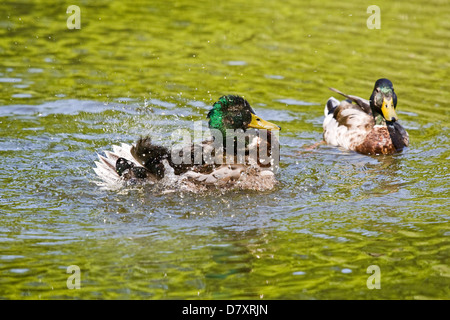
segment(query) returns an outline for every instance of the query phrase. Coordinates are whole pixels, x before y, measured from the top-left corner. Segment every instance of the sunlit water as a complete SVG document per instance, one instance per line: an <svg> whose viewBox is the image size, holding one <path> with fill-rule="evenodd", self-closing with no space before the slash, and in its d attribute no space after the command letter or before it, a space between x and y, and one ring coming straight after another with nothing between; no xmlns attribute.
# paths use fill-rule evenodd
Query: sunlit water
<svg viewBox="0 0 450 320"><path fill-rule="evenodd" d="M449 223L449 63L450 9L445 0L422 4L380 2L382 21L379 31L366 28L367 8L371 3L307 3L268 1L176 2L153 1L149 3L103 2L81 5L81 30L67 30L65 5L48 2L0 4L0 57L0 180L0 297L8 299L82 298L87 299L446 299L450 298ZM149 186L110 191L97 187L93 166L98 154L122 142L131 143L142 135L151 134L155 141L168 145L172 132L180 127L192 130L193 121L204 120L211 104L224 94L243 94L260 116L282 126L279 186L268 192L214 191L205 194L171 193ZM411 147L393 156L366 156L324 145L311 147L322 139L323 106L332 93L327 87L368 98L377 77L391 78L399 97L398 116L410 135ZM81 289L67 289L67 266L78 265L81 272ZM369 290L367 268L372 265L380 266L382 288Z"/></svg>

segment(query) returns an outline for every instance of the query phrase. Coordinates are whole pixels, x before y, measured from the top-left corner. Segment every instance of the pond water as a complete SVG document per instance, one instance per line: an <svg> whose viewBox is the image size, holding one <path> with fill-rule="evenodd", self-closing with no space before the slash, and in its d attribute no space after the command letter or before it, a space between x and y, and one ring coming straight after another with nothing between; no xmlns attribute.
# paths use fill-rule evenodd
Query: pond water
<svg viewBox="0 0 450 320"><path fill-rule="evenodd" d="M450 8L448 1L432 0L423 3L379 1L381 29L368 29L368 1L194 1L79 1L81 29L67 29L67 4L44 0L0 3L0 186L0 299L446 299L450 298L449 193ZM264 119L280 124L281 157L277 188L267 192L215 191L204 194L162 192L150 187L124 188L118 191L99 189L93 167L98 154L115 144L134 142L139 136L149 134L162 144L178 127L192 129L193 121L204 120L211 104L224 94L242 94ZM324 145L309 148L322 139L323 106L332 94L328 86L369 99L375 80L384 77L392 80L399 99L397 107L399 118L410 134L411 147L394 156L366 156ZM67 268L73 264L80 268L81 289L67 289ZM380 289L368 289L369 266L379 266Z"/></svg>

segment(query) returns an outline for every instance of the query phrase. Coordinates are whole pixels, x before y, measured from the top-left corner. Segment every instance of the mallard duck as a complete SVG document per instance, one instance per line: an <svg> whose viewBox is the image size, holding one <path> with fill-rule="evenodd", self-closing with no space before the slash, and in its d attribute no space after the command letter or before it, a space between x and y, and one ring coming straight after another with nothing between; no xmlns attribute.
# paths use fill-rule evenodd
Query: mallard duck
<svg viewBox="0 0 450 320"><path fill-rule="evenodd" d="M359 97L345 94L334 88L329 88L334 92L338 93L347 98L347 100L339 101L333 97L328 100L325 109L325 118L323 124L324 131L323 136L325 142L334 146L338 146L364 154L392 154L401 150L409 145L409 138L408 134L398 121L398 117L396 113L397 97L391 81L383 78L376 81L372 94L369 101Z"/></svg>
<svg viewBox="0 0 450 320"><path fill-rule="evenodd" d="M105 151L105 156L98 155L100 161L96 161L95 173L103 180L103 185L112 186L160 182L169 187L178 187L192 191L201 191L213 186L224 188L232 188L237 187L241 189L264 190L272 189L277 182L274 171L274 162L278 163L279 157L279 143L272 131L280 130L280 127L257 116L248 102L242 96L228 95L220 98L212 107L207 116L209 127L212 133L212 138L199 144L192 144L180 149L172 150L164 146L156 145L152 142L150 137L142 137L133 145L123 144L119 146L113 146L113 152Z"/></svg>

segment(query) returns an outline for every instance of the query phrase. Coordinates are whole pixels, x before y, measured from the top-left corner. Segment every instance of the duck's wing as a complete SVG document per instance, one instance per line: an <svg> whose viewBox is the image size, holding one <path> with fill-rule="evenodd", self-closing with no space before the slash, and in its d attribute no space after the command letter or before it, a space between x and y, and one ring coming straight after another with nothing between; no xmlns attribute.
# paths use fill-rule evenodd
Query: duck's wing
<svg viewBox="0 0 450 320"><path fill-rule="evenodd" d="M211 173L207 173L188 171L181 176L186 179L204 187L217 187L223 189L231 189L235 188L245 190L265 191L273 189L278 182L274 174L271 170L258 167L250 166L239 164L227 165L225 164L214 169Z"/></svg>
<svg viewBox="0 0 450 320"><path fill-rule="evenodd" d="M202 183L209 185L213 185L220 186L225 184L231 181L240 179L241 173L245 171L245 165L223 165L216 168L209 173L192 171L189 171L184 174L185 177L196 181Z"/></svg>
<svg viewBox="0 0 450 320"><path fill-rule="evenodd" d="M342 92L337 89L333 88L330 87L329 89L349 99L357 104L362 110L368 114L372 114L370 106L370 101L357 96L352 95L348 95Z"/></svg>
<svg viewBox="0 0 450 320"><path fill-rule="evenodd" d="M324 133L323 134L324 141L328 144L336 146L340 146L353 151L358 145L362 143L367 135L372 129L375 123L372 116L362 110L360 106L352 103L346 100L344 100L330 113L325 118L323 124Z"/></svg>

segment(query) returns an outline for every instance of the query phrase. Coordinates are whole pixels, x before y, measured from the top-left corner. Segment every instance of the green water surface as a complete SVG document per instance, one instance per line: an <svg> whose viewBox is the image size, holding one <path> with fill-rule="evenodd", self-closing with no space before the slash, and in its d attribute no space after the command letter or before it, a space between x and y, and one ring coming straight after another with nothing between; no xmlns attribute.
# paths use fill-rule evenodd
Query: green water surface
<svg viewBox="0 0 450 320"><path fill-rule="evenodd" d="M413 1L379 1L381 29L367 28L369 1L206 1L79 1L75 2L35 1L1 1L0 9L0 299L450 299L449 196L450 5L447 0ZM152 134L155 140L166 144L171 132L179 128L192 129L193 121L204 120L211 104L224 94L244 95L260 116L282 126L279 185L269 192L215 191L207 194L165 193L149 186L110 191L99 188L93 168L98 153L122 142L131 143L141 135ZM411 147L393 156L366 156L324 145L308 148L322 139L323 106L332 94L328 86L369 99L376 78L390 78L398 96L398 116L410 135ZM80 7L81 29L67 28L67 7L73 3ZM78 265L81 277L80 289L69 289L67 267ZM381 289L369 289L367 268L373 265L379 266Z"/></svg>

